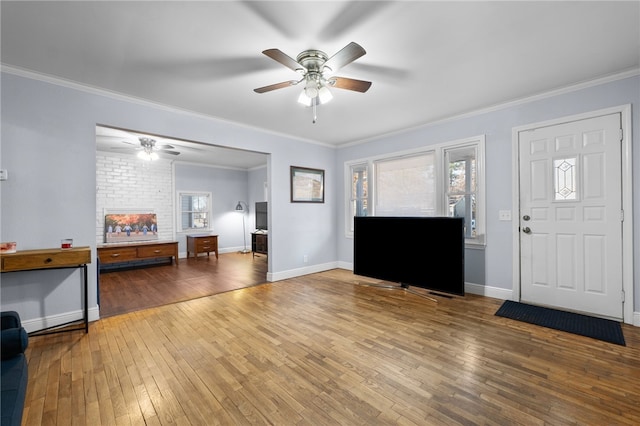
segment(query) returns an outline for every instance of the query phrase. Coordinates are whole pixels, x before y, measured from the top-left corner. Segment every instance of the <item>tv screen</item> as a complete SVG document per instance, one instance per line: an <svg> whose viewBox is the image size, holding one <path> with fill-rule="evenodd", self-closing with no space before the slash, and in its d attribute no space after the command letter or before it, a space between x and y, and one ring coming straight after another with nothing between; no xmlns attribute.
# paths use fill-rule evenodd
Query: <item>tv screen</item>
<svg viewBox="0 0 640 426"><path fill-rule="evenodd" d="M354 217L354 274L398 283L405 287L412 286L464 296L464 219L447 217L377 217Z"/></svg>
<svg viewBox="0 0 640 426"><path fill-rule="evenodd" d="M268 202L255 202L255 226L257 230L268 230L268 216L267 212Z"/></svg>

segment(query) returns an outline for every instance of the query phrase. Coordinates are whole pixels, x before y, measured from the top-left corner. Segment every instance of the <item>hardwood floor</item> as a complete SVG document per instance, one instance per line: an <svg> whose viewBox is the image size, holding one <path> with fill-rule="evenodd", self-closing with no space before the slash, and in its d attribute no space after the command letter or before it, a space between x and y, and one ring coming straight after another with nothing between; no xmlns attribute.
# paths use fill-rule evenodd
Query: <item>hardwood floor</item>
<svg viewBox="0 0 640 426"><path fill-rule="evenodd" d="M350 425L424 425L439 424L540 425L544 424L627 425L640 424L640 328L623 325L627 347L623 347L494 316L501 300L471 295L451 299L439 298L437 303L409 293L359 285L370 281L343 270L333 270L106 318L91 324L89 335L77 332L31 338L28 351L29 379L23 424L28 425L129 425L242 425L246 424L315 425L341 424Z"/></svg>
<svg viewBox="0 0 640 426"><path fill-rule="evenodd" d="M253 257L251 254L225 253L219 255L219 260L214 256L200 256L197 260L193 257L186 259L180 259L179 265L159 265L143 268L100 273L100 317L104 318L115 315L220 293L266 282L267 266L267 257L262 255Z"/></svg>

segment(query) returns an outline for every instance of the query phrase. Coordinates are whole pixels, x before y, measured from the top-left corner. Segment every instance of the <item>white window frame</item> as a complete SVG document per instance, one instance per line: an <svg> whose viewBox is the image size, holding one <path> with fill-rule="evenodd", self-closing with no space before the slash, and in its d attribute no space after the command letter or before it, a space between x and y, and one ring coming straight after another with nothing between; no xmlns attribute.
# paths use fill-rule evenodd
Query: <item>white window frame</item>
<svg viewBox="0 0 640 426"><path fill-rule="evenodd" d="M177 196L177 232L196 232L209 231L213 230L212 217L212 193L203 191L178 191ZM182 223L182 196L202 196L207 197L208 202L207 203L208 223L208 227L198 228L183 228Z"/></svg>
<svg viewBox="0 0 640 426"><path fill-rule="evenodd" d="M486 215L485 208L486 204L485 181L485 134L467 138L435 144L411 150L390 153L383 155L359 159L345 162L344 166L345 180L345 236L353 239L353 221L351 205L352 201L351 196L352 192L351 181L353 167L359 167L363 164L367 163L368 195L367 201L369 208L369 213L375 216L375 191L376 180L374 162L420 154L435 153L436 177L436 216L448 216L448 203L447 196L448 176L447 151L470 147L476 147L476 227L476 237L464 239L467 247L483 247L486 243Z"/></svg>

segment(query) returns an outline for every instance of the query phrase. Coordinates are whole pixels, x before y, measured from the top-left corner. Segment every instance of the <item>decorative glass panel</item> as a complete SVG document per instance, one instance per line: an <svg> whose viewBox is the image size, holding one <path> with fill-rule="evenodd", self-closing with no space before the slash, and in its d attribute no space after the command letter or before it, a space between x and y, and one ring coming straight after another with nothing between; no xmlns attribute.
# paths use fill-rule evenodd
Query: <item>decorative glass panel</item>
<svg viewBox="0 0 640 426"><path fill-rule="evenodd" d="M577 200L576 171L576 157L570 157L568 158L558 159L554 160L554 174L555 196L555 200Z"/></svg>

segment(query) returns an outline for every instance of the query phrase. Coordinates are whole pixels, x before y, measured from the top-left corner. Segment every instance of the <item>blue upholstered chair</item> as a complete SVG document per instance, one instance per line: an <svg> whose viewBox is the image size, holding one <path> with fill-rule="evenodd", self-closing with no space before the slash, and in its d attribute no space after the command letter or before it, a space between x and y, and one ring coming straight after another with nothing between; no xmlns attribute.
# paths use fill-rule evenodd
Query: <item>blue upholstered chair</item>
<svg viewBox="0 0 640 426"><path fill-rule="evenodd" d="M22 326L18 313L14 311L0 312L1 326L1 345L0 349L1 359L0 395L1 399L0 411L1 415L0 426L20 426L21 424L26 393L28 377L27 359L24 353L28 344L28 335Z"/></svg>

